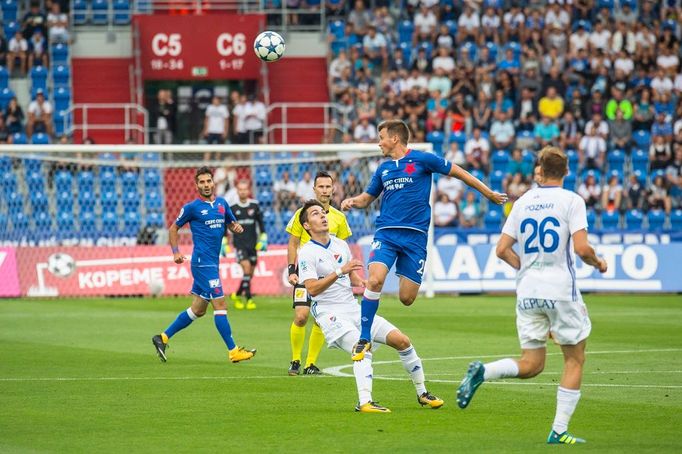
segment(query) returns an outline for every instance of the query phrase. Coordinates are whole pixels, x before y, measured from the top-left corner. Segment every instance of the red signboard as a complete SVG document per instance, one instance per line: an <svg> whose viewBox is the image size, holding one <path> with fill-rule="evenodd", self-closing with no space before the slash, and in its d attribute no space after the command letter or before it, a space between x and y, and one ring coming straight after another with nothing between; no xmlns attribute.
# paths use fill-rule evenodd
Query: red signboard
<svg viewBox="0 0 682 454"><path fill-rule="evenodd" d="M16 297L20 296L20 289L17 271L16 254L16 250L14 248L0 247L0 297Z"/></svg>
<svg viewBox="0 0 682 454"><path fill-rule="evenodd" d="M258 14L216 14L204 16L198 15L175 16L163 15L135 16L134 20L138 35L143 80L182 80L205 79L209 80L230 79L258 79L261 62L253 52L253 43L256 37L263 29L265 21L263 16Z"/></svg>

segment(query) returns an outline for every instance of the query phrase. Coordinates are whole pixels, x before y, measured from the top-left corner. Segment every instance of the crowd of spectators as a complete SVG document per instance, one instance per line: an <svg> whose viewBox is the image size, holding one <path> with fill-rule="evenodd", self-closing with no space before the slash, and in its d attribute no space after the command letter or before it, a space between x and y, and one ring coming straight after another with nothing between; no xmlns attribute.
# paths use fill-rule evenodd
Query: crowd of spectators
<svg viewBox="0 0 682 454"><path fill-rule="evenodd" d="M533 154L547 144L560 146L579 162L568 182L596 212L624 212L630 209L660 209L669 214L672 209L682 208L682 73L680 63L682 1L655 2L648 0L594 0L460 1L407 0L401 9L391 2L374 1L372 10L361 0L351 5L329 27L329 87L331 99L340 105L335 120L344 132L328 140L375 142L374 126L386 118L404 118L411 127L414 142L431 141L438 151L486 179L497 169L506 172L500 187L516 199L532 185ZM435 222L440 225L481 226L481 200L458 185L440 182ZM503 166L495 168L495 156L506 155ZM645 159L645 166L633 166L634 159Z"/></svg>

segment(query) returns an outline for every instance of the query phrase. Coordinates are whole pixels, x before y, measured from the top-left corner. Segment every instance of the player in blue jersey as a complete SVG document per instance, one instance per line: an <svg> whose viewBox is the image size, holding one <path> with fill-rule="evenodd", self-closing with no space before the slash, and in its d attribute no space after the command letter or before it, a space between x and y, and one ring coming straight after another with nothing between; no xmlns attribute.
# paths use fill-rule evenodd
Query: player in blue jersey
<svg viewBox="0 0 682 454"><path fill-rule="evenodd" d="M193 296L191 306L185 311L181 312L166 330L160 334L153 336L152 342L161 360L166 361L165 351L169 340L174 334L190 325L194 320L204 315L210 301L214 309L214 320L216 328L227 346L229 360L235 363L252 358L257 350L250 350L237 346L233 339L230 325L227 317L226 304L219 274L219 258L222 240L227 228L238 234L243 232L243 227L238 223L227 202L222 198L214 196L214 183L211 169L202 166L195 174L195 182L199 198L183 206L176 221L169 227L169 241L172 249L174 262L180 264L188 259L178 249L178 230L189 221L194 246L191 258L191 270L194 281L191 291Z"/></svg>
<svg viewBox="0 0 682 454"><path fill-rule="evenodd" d="M361 302L361 334L352 354L353 360L360 361L371 347L370 336L372 323L378 308L382 288L386 277L391 267L396 264L396 273L399 277L399 298L404 305L410 306L417 297L426 261L427 234L431 215L430 199L432 174L437 173L458 178L481 193L493 203L500 204L507 202L506 194L494 192L479 180L460 167L433 154L412 150L407 147L410 136L408 126L401 120L387 120L378 125L379 146L384 157L391 158L379 165L365 192L357 196L344 200L341 205L342 210L366 207L382 194L381 212L376 222L376 230L369 257L369 272L368 283Z"/></svg>

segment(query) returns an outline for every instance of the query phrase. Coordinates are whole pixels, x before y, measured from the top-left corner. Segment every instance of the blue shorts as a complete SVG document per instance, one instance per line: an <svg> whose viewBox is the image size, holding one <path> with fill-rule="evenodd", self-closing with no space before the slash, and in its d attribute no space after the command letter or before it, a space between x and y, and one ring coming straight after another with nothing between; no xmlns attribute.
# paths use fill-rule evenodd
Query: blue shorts
<svg viewBox="0 0 682 454"><path fill-rule="evenodd" d="M216 266L191 266L191 272L194 280L191 293L200 297L206 300L210 300L224 297L221 281L219 275L219 268Z"/></svg>
<svg viewBox="0 0 682 454"><path fill-rule="evenodd" d="M396 267L396 275L406 278L416 283L421 284L427 256L427 237L426 233L411 229L393 228L387 228L376 231L369 256L369 263L382 263L390 270L394 263Z"/></svg>

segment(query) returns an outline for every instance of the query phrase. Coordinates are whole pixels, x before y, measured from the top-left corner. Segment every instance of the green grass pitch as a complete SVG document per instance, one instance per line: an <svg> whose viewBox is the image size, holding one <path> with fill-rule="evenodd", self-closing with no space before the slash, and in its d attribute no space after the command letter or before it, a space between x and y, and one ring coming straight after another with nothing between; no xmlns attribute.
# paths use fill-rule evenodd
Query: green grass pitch
<svg viewBox="0 0 682 454"><path fill-rule="evenodd" d="M160 363L149 340L188 305L189 298L151 299L0 300L0 452L132 453L141 452L465 452L544 452L555 449L575 449L600 452L682 452L682 298L678 295L585 295L593 323L581 399L569 429L588 441L587 446L554 448L544 443L553 419L556 389L562 364L559 349L551 344L545 373L534 379L483 384L469 408L461 411L455 403L455 390L472 358L489 359L518 353L512 296L438 297L432 300L421 298L411 307L404 307L394 298L383 299L379 312L410 336L424 362L429 390L447 401L440 411L421 408L394 351L384 346L375 353L374 398L394 411L390 415L354 413L356 395L354 380L348 376L290 377L285 373L290 359L289 334L292 312L288 298L257 298L257 311L228 311L237 343L259 349L254 360L231 365L209 315L171 339L168 364ZM344 374L353 373L349 355L336 350L323 350L318 366Z"/></svg>

